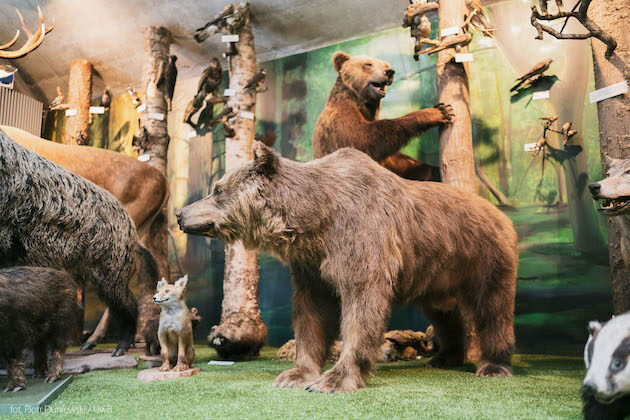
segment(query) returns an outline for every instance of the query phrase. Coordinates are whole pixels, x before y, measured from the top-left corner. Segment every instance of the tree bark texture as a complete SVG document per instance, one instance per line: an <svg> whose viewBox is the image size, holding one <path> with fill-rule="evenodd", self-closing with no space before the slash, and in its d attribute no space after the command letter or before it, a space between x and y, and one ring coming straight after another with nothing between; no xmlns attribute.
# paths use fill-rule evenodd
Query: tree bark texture
<svg viewBox="0 0 630 420"><path fill-rule="evenodd" d="M441 127L439 137L440 168L442 181L476 195L477 187L473 151L471 115L469 91L469 68L468 63L456 63L454 59L456 53L454 48L447 48L437 53L437 78L438 102L452 105L454 110L455 118L452 124ZM439 30L456 26L460 28L464 21L464 15L466 8L464 0L451 0L440 4L439 11ZM472 314L467 311L462 312L469 331L467 357L471 360L478 360L480 356L480 347L472 322ZM468 53L468 46L461 48L460 53ZM450 35L445 38L457 36Z"/></svg>
<svg viewBox="0 0 630 420"><path fill-rule="evenodd" d="M153 26L144 29L144 60L142 74L142 84L145 94L144 102L146 109L140 116L140 127L146 128L148 135L148 140L145 148L139 151L139 155L148 154L150 159L146 163L161 171L163 175L167 177L167 153L170 140L167 130L167 115L168 109L165 97L165 83L160 90L157 86L159 74L167 66L171 41L171 32L166 28ZM166 213L166 206L152 223L148 232L143 232L141 238L142 243L151 251L158 265L160 276L169 279L170 273L168 262L168 225ZM156 285L151 282L139 282L138 287L139 316L138 321L138 331L142 331L148 320L158 316L159 312L152 300Z"/></svg>
<svg viewBox="0 0 630 420"><path fill-rule="evenodd" d="M84 145L88 144L89 130L89 110L92 93L92 65L89 61L82 59L76 59L71 62L68 91L68 109L76 110L76 115L70 115L67 119L63 144Z"/></svg>
<svg viewBox="0 0 630 420"><path fill-rule="evenodd" d="M225 258L225 273L223 283L224 298L222 304L221 324L213 327L208 338L209 344L216 348L220 357L234 359L248 359L257 356L267 334L267 328L260 315L258 286L259 280L258 252L253 250L246 250L240 242L226 245ZM234 136L225 138L225 159L226 171L233 169L253 158L252 148L255 132L255 111L256 93L255 89L245 90L245 86L258 70L250 17L248 12L243 26L237 29L239 40L235 43L237 54L230 57L228 69L230 81L229 88L235 92L226 105L237 114L228 121L234 132Z"/></svg>
<svg viewBox="0 0 630 420"><path fill-rule="evenodd" d="M630 82L630 11L627 0L594 0L589 10L590 18L617 41L617 48L609 59L605 58L606 45L595 39L591 40L594 66L595 88L599 89L623 81ZM607 169L604 156L619 159L630 159L630 95L627 93L598 102L599 131L602 160L605 174ZM621 226L619 218L608 218L609 253L614 312L619 314L630 310L630 267L625 267L620 248Z"/></svg>

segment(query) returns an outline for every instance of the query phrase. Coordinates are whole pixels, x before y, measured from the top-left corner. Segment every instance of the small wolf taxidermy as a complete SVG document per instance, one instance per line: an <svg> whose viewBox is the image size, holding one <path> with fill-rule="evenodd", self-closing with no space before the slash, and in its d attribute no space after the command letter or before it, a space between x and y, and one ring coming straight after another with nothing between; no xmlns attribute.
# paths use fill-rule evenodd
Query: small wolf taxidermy
<svg viewBox="0 0 630 420"><path fill-rule="evenodd" d="M189 312L184 300L184 294L188 279L187 275L177 280L174 284L170 284L163 278L158 282L157 291L152 300L161 307L158 335L161 348L162 364L159 371L168 371L172 369L176 371L184 371L189 369L194 362L195 356L193 341L192 325Z"/></svg>

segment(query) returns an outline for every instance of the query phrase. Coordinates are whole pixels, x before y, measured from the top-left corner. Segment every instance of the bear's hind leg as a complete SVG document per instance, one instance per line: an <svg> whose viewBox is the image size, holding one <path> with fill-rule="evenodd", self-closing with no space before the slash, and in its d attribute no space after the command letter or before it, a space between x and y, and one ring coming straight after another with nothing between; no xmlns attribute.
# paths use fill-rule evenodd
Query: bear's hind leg
<svg viewBox="0 0 630 420"><path fill-rule="evenodd" d="M429 303L423 303L421 306L422 311L432 324L439 343L439 352L428 362L427 367L432 368L441 368L462 366L465 358L466 346L466 339L464 323L460 309L453 304L447 309L433 306Z"/></svg>
<svg viewBox="0 0 630 420"><path fill-rule="evenodd" d="M365 381L379 355L380 348L384 340L384 334L391 308L391 292L386 285L380 285L375 281L354 286L350 294L342 296L342 336L343 344L340 358L334 366L323 374L306 389L310 391L324 393L343 392L350 392L365 387Z"/></svg>
<svg viewBox="0 0 630 420"><path fill-rule="evenodd" d="M295 290L292 301L293 323L296 345L296 363L294 367L283 372L274 380L274 386L286 388L305 388L316 380L321 375L321 369L331 345L337 337L339 329L339 303L336 297L320 279L311 272L305 272L301 269L292 267L292 276Z"/></svg>
<svg viewBox="0 0 630 420"><path fill-rule="evenodd" d="M515 290L508 281L491 282L492 287L486 288L485 292L476 294L477 301L470 302L480 344L481 348L481 360L477 368L476 375L480 377L512 377L511 359L515 342L513 326Z"/></svg>

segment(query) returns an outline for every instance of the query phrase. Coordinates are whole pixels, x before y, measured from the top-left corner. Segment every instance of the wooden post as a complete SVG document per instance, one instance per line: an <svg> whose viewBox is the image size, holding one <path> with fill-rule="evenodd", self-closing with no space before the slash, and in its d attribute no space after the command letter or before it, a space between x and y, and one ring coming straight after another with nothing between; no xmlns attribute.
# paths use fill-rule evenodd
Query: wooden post
<svg viewBox="0 0 630 420"><path fill-rule="evenodd" d="M630 73L626 70L630 64L630 22L623 16L627 16L627 0L594 0L589 10L589 15L592 20L616 40L618 44L613 55L608 60L605 56L607 45L597 40L591 40L594 66L595 88L600 89L624 81L630 84ZM630 140L628 134L630 126L630 95L626 93L597 103L601 152L605 175L607 168L604 156L619 159L630 159ZM608 231L610 271L612 285L614 313L620 314L630 310L630 267L625 267L621 251L621 236L623 216L608 218ZM629 225L624 229L630 229Z"/></svg>
<svg viewBox="0 0 630 420"><path fill-rule="evenodd" d="M440 168L442 181L473 193L477 193L472 142L472 133L469 92L469 63L458 63L454 62L455 49L450 48L438 52L437 67L438 101L452 105L455 113L455 120L452 124L444 126L440 129ZM439 10L439 24L440 30L453 27L459 27L464 23L465 0L453 0L441 3ZM468 53L468 47L461 47L461 53Z"/></svg>
<svg viewBox="0 0 630 420"><path fill-rule="evenodd" d="M148 140L139 153L147 158L146 163L161 171L163 175L167 177L167 155L170 139L167 129L167 115L168 109L165 97L166 83L161 88L157 88L157 82L168 61L171 39L171 32L163 27L152 26L144 29L144 60L142 74L142 84L145 94L144 102L146 109L140 116L140 127L146 128L148 135ZM168 262L168 225L166 213L166 206L152 223L149 232L144 232L141 239L143 243L152 253L158 264L160 276L169 279L170 273ZM138 332L140 333L149 319L158 316L159 311L153 303L151 298L155 291L156 284L152 282L146 284L141 282L138 286L139 305Z"/></svg>
<svg viewBox="0 0 630 420"><path fill-rule="evenodd" d="M454 48L448 48L438 52L437 57L437 76L438 102L449 104L453 107L455 118L453 124L441 126L439 138L440 168L442 181L449 184L475 194L477 190L473 152L469 89L469 63L456 63L454 59L456 52ZM450 0L440 3L439 12L439 24L440 34L443 29L455 27L461 28L464 22L465 0ZM472 322L472 314L467 311L462 311L469 332L468 360L478 360L480 355L479 343ZM468 46L463 46L459 52L468 53ZM449 35L445 38L454 37L457 35Z"/></svg>
<svg viewBox="0 0 630 420"><path fill-rule="evenodd" d="M92 66L89 61L82 59L74 59L71 63L68 92L68 110L75 110L77 114L68 116L63 142L65 144L84 145L88 144L89 128L89 110L92 93Z"/></svg>
<svg viewBox="0 0 630 420"><path fill-rule="evenodd" d="M224 297L222 304L221 324L213 327L208 338L209 344L216 348L220 357L248 359L257 356L267 334L267 328L260 315L258 286L259 278L258 253L253 250L246 250L241 242L226 245L225 260L225 272L223 284ZM228 69L230 80L229 86L235 93L226 104L238 113L228 121L233 129L235 135L226 138L225 152L226 171L233 169L253 158L252 148L255 132L255 116L256 90L244 88L257 72L257 63L248 4L237 5L244 8L244 24L234 30L240 39L235 44L237 54L229 58Z"/></svg>

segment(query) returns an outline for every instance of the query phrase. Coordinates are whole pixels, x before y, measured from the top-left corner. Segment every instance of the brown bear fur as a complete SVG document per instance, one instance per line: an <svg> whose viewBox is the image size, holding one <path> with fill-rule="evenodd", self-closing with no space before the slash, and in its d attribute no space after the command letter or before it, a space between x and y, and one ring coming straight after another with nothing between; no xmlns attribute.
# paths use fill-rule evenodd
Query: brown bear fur
<svg viewBox="0 0 630 420"><path fill-rule="evenodd" d="M290 265L294 290L292 309L297 351L296 365L276 378L275 385L281 387L300 387L319 392L347 392L363 387L380 350L392 303L414 304L421 308L434 326L440 346L439 352L428 364L432 367L458 366L463 364L465 352L465 330L460 311L464 307L471 311L481 344L482 360L477 369L477 376L511 376L511 357L514 343L513 320L518 253L517 236L510 220L486 199L441 183L408 181L383 168L365 154L354 149L345 148L323 158L301 163L282 158L261 143L255 142L254 159L228 174L215 184L211 195L176 212L180 226L185 233L214 237L230 242L241 240L246 248L260 248ZM333 368L320 374L329 347L340 334L343 342L341 356Z"/></svg>
<svg viewBox="0 0 630 420"><path fill-rule="evenodd" d="M396 119L378 120L381 101L386 92L386 86L392 83L394 72L387 62L375 58L363 56L350 56L342 52L336 52L333 57L333 64L339 75L329 97L328 101L315 126L313 140L314 158L322 157L344 147L353 147L366 153L386 168L407 179L440 181L439 169L422 163L400 152L400 148L406 145L412 138L417 136L428 128L450 122L452 118L452 107L440 103L433 108L419 110Z"/></svg>

